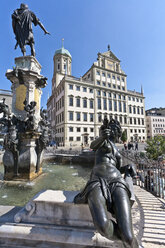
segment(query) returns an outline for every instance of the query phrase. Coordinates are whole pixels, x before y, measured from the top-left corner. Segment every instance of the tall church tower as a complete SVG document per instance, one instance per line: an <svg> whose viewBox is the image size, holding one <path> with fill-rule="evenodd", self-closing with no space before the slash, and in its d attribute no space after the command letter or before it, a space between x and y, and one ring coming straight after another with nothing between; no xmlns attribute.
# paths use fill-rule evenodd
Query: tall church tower
<svg viewBox="0 0 165 248"><path fill-rule="evenodd" d="M54 62L54 71L52 81L52 92L53 94L56 87L57 87L59 83L65 75L71 75L71 67L72 57L70 53L67 49L64 48L64 39L62 39L62 47L60 49L56 50L53 60Z"/></svg>

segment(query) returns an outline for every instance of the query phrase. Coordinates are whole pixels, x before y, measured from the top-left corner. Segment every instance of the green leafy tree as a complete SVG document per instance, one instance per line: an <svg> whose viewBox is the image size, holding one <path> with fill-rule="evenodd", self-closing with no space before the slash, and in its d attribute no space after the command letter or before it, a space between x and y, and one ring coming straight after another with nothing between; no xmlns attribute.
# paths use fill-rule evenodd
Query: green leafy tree
<svg viewBox="0 0 165 248"><path fill-rule="evenodd" d="M149 158L155 160L159 159L157 158L164 155L165 155L165 136L155 136L154 138L147 140L147 145L145 149Z"/></svg>
<svg viewBox="0 0 165 248"><path fill-rule="evenodd" d="M125 129L122 133L121 139L124 143L125 142L127 141L127 133Z"/></svg>

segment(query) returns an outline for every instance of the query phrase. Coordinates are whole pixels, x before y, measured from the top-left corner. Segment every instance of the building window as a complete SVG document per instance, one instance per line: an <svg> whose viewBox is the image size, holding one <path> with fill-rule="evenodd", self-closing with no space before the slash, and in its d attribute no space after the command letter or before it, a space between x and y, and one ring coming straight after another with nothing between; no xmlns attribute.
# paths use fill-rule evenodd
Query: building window
<svg viewBox="0 0 165 248"><path fill-rule="evenodd" d="M119 102L119 112L122 112L122 105L120 101Z"/></svg>
<svg viewBox="0 0 165 248"><path fill-rule="evenodd" d="M105 88L106 84L104 81L102 84Z"/></svg>
<svg viewBox="0 0 165 248"><path fill-rule="evenodd" d="M90 128L90 132L94 132L94 128Z"/></svg>
<svg viewBox="0 0 165 248"><path fill-rule="evenodd" d="M140 100L141 104L143 101L141 98Z"/></svg>
<svg viewBox="0 0 165 248"><path fill-rule="evenodd" d="M95 73L98 75L100 75L100 72L98 71Z"/></svg>
<svg viewBox="0 0 165 248"><path fill-rule="evenodd" d="M101 98L98 98L98 109L101 109Z"/></svg>
<svg viewBox="0 0 165 248"><path fill-rule="evenodd" d="M109 100L109 111L112 111L112 100Z"/></svg>
<svg viewBox="0 0 165 248"><path fill-rule="evenodd" d="M129 107L129 113L132 113L132 108L130 104Z"/></svg>
<svg viewBox="0 0 165 248"><path fill-rule="evenodd" d="M117 77L117 80L120 81L120 77Z"/></svg>
<svg viewBox="0 0 165 248"><path fill-rule="evenodd" d="M114 111L117 111L117 101L114 101Z"/></svg>
<svg viewBox="0 0 165 248"><path fill-rule="evenodd" d="M109 82L108 85L109 89L111 86L111 84Z"/></svg>
<svg viewBox="0 0 165 248"><path fill-rule="evenodd" d="M116 85L113 84L113 88L116 89Z"/></svg>
<svg viewBox="0 0 165 248"><path fill-rule="evenodd" d="M138 106L137 110L137 114L140 114L140 108Z"/></svg>
<svg viewBox="0 0 165 248"><path fill-rule="evenodd" d="M122 82L124 82L125 81L123 77L122 78Z"/></svg>
<svg viewBox="0 0 165 248"><path fill-rule="evenodd" d="M76 101L76 106L79 107L80 107L80 98L77 98Z"/></svg>
<svg viewBox="0 0 165 248"><path fill-rule="evenodd" d="M128 100L131 101L131 97L129 95Z"/></svg>
<svg viewBox="0 0 165 248"><path fill-rule="evenodd" d="M69 141L73 141L73 137L69 137Z"/></svg>
<svg viewBox="0 0 165 248"><path fill-rule="evenodd" d="M100 112L98 115L98 122L102 122L102 114Z"/></svg>
<svg viewBox="0 0 165 248"><path fill-rule="evenodd" d="M132 118L130 118L130 123L132 126Z"/></svg>
<svg viewBox="0 0 165 248"><path fill-rule="evenodd" d="M79 141L81 140L81 137L77 137L76 140Z"/></svg>
<svg viewBox="0 0 165 248"><path fill-rule="evenodd" d="M141 108L141 115L145 114L144 113L143 108Z"/></svg>
<svg viewBox="0 0 165 248"><path fill-rule="evenodd" d="M91 93L93 93L93 89L90 88L89 91Z"/></svg>
<svg viewBox="0 0 165 248"><path fill-rule="evenodd" d="M69 89L72 90L73 90L73 85L71 84L69 84Z"/></svg>
<svg viewBox="0 0 165 248"><path fill-rule="evenodd" d="M116 94L113 94L113 98L116 99Z"/></svg>
<svg viewBox="0 0 165 248"><path fill-rule="evenodd" d="M124 124L127 124L127 117L125 115L124 120Z"/></svg>
<svg viewBox="0 0 165 248"><path fill-rule="evenodd" d="M93 109L93 100L90 100L90 109Z"/></svg>
<svg viewBox="0 0 165 248"><path fill-rule="evenodd" d="M83 92L87 92L87 88L85 87L83 87Z"/></svg>
<svg viewBox="0 0 165 248"><path fill-rule="evenodd" d="M109 73L108 72L107 76L109 79L111 77Z"/></svg>
<svg viewBox="0 0 165 248"><path fill-rule="evenodd" d="M69 97L69 106L73 106L73 97Z"/></svg>
<svg viewBox="0 0 165 248"><path fill-rule="evenodd" d="M144 125L144 119L142 119L142 125Z"/></svg>
<svg viewBox="0 0 165 248"><path fill-rule="evenodd" d="M123 110L125 114L126 112L126 104L127 103L123 102Z"/></svg>
<svg viewBox="0 0 165 248"><path fill-rule="evenodd" d="M132 100L135 101L135 99L136 98L132 97Z"/></svg>
<svg viewBox="0 0 165 248"><path fill-rule="evenodd" d="M83 121L87 121L87 113L83 113Z"/></svg>
<svg viewBox="0 0 165 248"><path fill-rule="evenodd" d="M115 75L112 75L112 79L115 79Z"/></svg>
<svg viewBox="0 0 165 248"><path fill-rule="evenodd" d="M105 97L106 96L106 92L104 90L103 92L103 96Z"/></svg>
<svg viewBox="0 0 165 248"><path fill-rule="evenodd" d="M57 70L60 70L60 63L58 63L57 68Z"/></svg>
<svg viewBox="0 0 165 248"><path fill-rule="evenodd" d="M136 107L134 105L133 110L133 114L136 114Z"/></svg>
<svg viewBox="0 0 165 248"><path fill-rule="evenodd" d="M105 99L103 99L103 102L104 110L107 110L107 100Z"/></svg>
<svg viewBox="0 0 165 248"><path fill-rule="evenodd" d="M83 107L86 108L87 108L87 99L83 99Z"/></svg>
<svg viewBox="0 0 165 248"><path fill-rule="evenodd" d="M136 118L134 118L134 125L136 125Z"/></svg>
<svg viewBox="0 0 165 248"><path fill-rule="evenodd" d="M122 90L125 91L125 87L122 87Z"/></svg>
<svg viewBox="0 0 165 248"><path fill-rule="evenodd" d="M122 116L121 117L120 115L119 120L122 125Z"/></svg>
<svg viewBox="0 0 165 248"><path fill-rule="evenodd" d="M108 96L111 97L111 93L109 91Z"/></svg>
<svg viewBox="0 0 165 248"><path fill-rule="evenodd" d="M81 128L79 127L77 127L77 132L81 132Z"/></svg>
<svg viewBox="0 0 165 248"><path fill-rule="evenodd" d="M136 101L139 102L139 100L140 99L136 98Z"/></svg>
<svg viewBox="0 0 165 248"><path fill-rule="evenodd" d="M73 132L73 127L69 127L69 132Z"/></svg>
<svg viewBox="0 0 165 248"><path fill-rule="evenodd" d="M121 99L121 95L118 95L118 99Z"/></svg>
<svg viewBox="0 0 165 248"><path fill-rule="evenodd" d="M122 97L124 101L126 99L127 98L123 95Z"/></svg>
<svg viewBox="0 0 165 248"><path fill-rule="evenodd" d="M101 94L100 90L98 90L97 93L98 96L102 95Z"/></svg>
<svg viewBox="0 0 165 248"><path fill-rule="evenodd" d="M140 125L140 118L138 118L138 125Z"/></svg>
<svg viewBox="0 0 165 248"><path fill-rule="evenodd" d="M105 73L103 71L102 76L103 77L105 77Z"/></svg>
<svg viewBox="0 0 165 248"><path fill-rule="evenodd" d="M90 122L93 122L93 113L90 113Z"/></svg>
<svg viewBox="0 0 165 248"><path fill-rule="evenodd" d="M100 81L97 81L97 85L100 85Z"/></svg>
<svg viewBox="0 0 165 248"><path fill-rule="evenodd" d="M69 112L69 120L72 121L73 121L73 112Z"/></svg>
<svg viewBox="0 0 165 248"><path fill-rule="evenodd" d="M79 121L80 121L80 112L77 112L76 115L76 120Z"/></svg>
<svg viewBox="0 0 165 248"><path fill-rule="evenodd" d="M88 78L90 78L90 74L88 74Z"/></svg>
<svg viewBox="0 0 165 248"><path fill-rule="evenodd" d="M80 86L76 86L76 91L80 91Z"/></svg>

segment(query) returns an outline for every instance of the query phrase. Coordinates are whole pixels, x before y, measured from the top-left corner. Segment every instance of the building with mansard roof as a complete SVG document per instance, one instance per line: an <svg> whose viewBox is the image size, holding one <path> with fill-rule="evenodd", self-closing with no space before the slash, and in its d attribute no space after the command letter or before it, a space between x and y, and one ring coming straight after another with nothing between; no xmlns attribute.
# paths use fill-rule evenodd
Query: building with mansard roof
<svg viewBox="0 0 165 248"><path fill-rule="evenodd" d="M52 136L60 145L69 146L73 146L88 145L95 137L99 136L99 130L105 115L109 118L113 118L119 121L122 127L122 131L126 130L128 139L128 141L146 141L146 135L145 112L145 107L143 91L139 92L133 91L127 89L127 76L121 68L120 60L113 53L108 45L108 51L98 54L97 60L81 78L74 77L71 72L72 60L71 54L62 45L62 48L56 51L53 59L54 61L54 71L52 81L52 93L47 102L48 115L52 128Z"/></svg>

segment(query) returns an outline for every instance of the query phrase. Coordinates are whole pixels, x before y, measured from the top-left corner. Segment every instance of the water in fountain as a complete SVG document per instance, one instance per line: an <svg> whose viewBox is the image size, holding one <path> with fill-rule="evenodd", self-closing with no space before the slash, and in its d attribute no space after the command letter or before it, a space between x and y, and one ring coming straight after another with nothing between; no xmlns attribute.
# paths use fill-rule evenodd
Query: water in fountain
<svg viewBox="0 0 165 248"><path fill-rule="evenodd" d="M30 182L24 182L16 181L6 182L2 180L3 176L3 166L0 166L0 205L23 206L35 195L40 191L48 189L57 190L80 190L85 184L88 179L90 174L91 168L85 167L78 165L61 165L53 163L44 163L43 166L43 175L38 178Z"/></svg>

